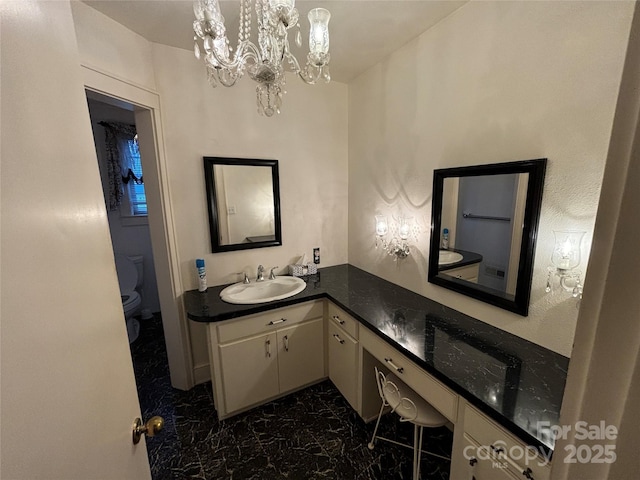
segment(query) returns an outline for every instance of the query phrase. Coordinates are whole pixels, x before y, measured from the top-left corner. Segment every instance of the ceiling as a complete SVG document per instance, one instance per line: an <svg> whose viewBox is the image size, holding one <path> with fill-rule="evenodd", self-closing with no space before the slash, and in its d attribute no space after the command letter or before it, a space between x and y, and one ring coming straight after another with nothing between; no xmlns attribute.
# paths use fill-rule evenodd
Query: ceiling
<svg viewBox="0 0 640 480"><path fill-rule="evenodd" d="M468 0L394 0L390 1L376 0L299 0L295 3L300 13L303 36L308 35L307 13L310 9L321 6L331 11L330 31L331 75L333 80L347 83L354 78L456 10ZM193 19L192 0L82 0L87 4L152 42L189 50L193 50ZM231 45L235 47L239 14L239 0L219 0ZM292 39L292 49L300 61L304 62L305 52L297 53ZM303 42L303 50L306 45L306 38Z"/></svg>

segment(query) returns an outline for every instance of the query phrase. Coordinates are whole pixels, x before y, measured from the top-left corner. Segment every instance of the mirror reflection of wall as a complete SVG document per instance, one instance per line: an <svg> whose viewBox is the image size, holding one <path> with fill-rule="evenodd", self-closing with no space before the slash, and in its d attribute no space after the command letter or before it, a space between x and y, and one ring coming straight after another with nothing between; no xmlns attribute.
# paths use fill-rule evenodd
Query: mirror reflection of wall
<svg viewBox="0 0 640 480"><path fill-rule="evenodd" d="M522 227L528 178L528 173L516 174L493 175L447 178L444 181L442 220L442 230L447 227L449 234L449 249L454 250L458 249L479 254L483 257L478 270L477 284L489 288L514 295L517 277L517 266L519 261L522 236Z"/></svg>
<svg viewBox="0 0 640 480"><path fill-rule="evenodd" d="M205 180L212 252L222 252L276 246L282 245L280 214L278 160L246 159L214 157L204 157Z"/></svg>
<svg viewBox="0 0 640 480"><path fill-rule="evenodd" d="M214 175L218 197L218 217L220 221L219 241L222 245L254 242L256 241L275 240L275 232L274 203L271 171L271 167L227 165L214 165Z"/></svg>

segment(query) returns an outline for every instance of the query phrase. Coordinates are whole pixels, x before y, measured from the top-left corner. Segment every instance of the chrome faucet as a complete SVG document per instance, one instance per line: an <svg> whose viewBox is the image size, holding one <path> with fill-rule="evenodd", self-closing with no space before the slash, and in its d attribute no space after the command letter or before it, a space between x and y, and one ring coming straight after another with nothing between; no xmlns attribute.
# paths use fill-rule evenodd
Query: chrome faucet
<svg viewBox="0 0 640 480"><path fill-rule="evenodd" d="M250 280L248 274L244 271L240 272L237 272L238 275L243 275L243 282L241 283L248 284L250 283Z"/></svg>
<svg viewBox="0 0 640 480"><path fill-rule="evenodd" d="M256 282L260 282L264 281L264 269L263 265L259 265L257 269Z"/></svg>
<svg viewBox="0 0 640 480"><path fill-rule="evenodd" d="M274 272L275 269L280 268L277 266L270 268L269 280L273 280L276 279L276 276Z"/></svg>

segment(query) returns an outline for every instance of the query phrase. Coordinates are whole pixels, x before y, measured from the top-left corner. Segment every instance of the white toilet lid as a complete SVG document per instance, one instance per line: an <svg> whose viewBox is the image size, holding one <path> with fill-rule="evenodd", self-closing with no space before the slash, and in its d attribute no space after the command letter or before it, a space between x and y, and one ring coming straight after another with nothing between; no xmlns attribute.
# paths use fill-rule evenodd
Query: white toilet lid
<svg viewBox="0 0 640 480"><path fill-rule="evenodd" d="M133 292L136 286L138 273L135 265L128 257L121 255L115 255L115 262L120 288L121 295L129 292Z"/></svg>

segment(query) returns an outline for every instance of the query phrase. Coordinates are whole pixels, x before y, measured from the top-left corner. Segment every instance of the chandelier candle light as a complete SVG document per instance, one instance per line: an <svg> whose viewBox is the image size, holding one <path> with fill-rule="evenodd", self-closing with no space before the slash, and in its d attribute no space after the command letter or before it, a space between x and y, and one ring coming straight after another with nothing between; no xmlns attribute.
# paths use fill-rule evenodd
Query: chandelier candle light
<svg viewBox="0 0 640 480"><path fill-rule="evenodd" d="M226 29L218 0L194 0L195 20L193 24L194 34L194 52L197 59L204 58L210 84L214 87L220 84L229 88L247 72L252 79L258 83L256 90L258 112L269 117L280 112L285 83L285 70L297 74L305 83L314 84L321 78L326 82L330 82L329 65L329 38L328 25L330 18L330 12L323 8L312 9L307 16L310 23L309 46L306 64L303 69L291 51L287 31L296 28L295 42L298 47L302 47L302 38L298 21L299 17L294 0L240 0L240 21L237 45L234 52L226 35ZM252 17L251 1L255 1L255 12L257 23L257 44L250 40Z"/></svg>

